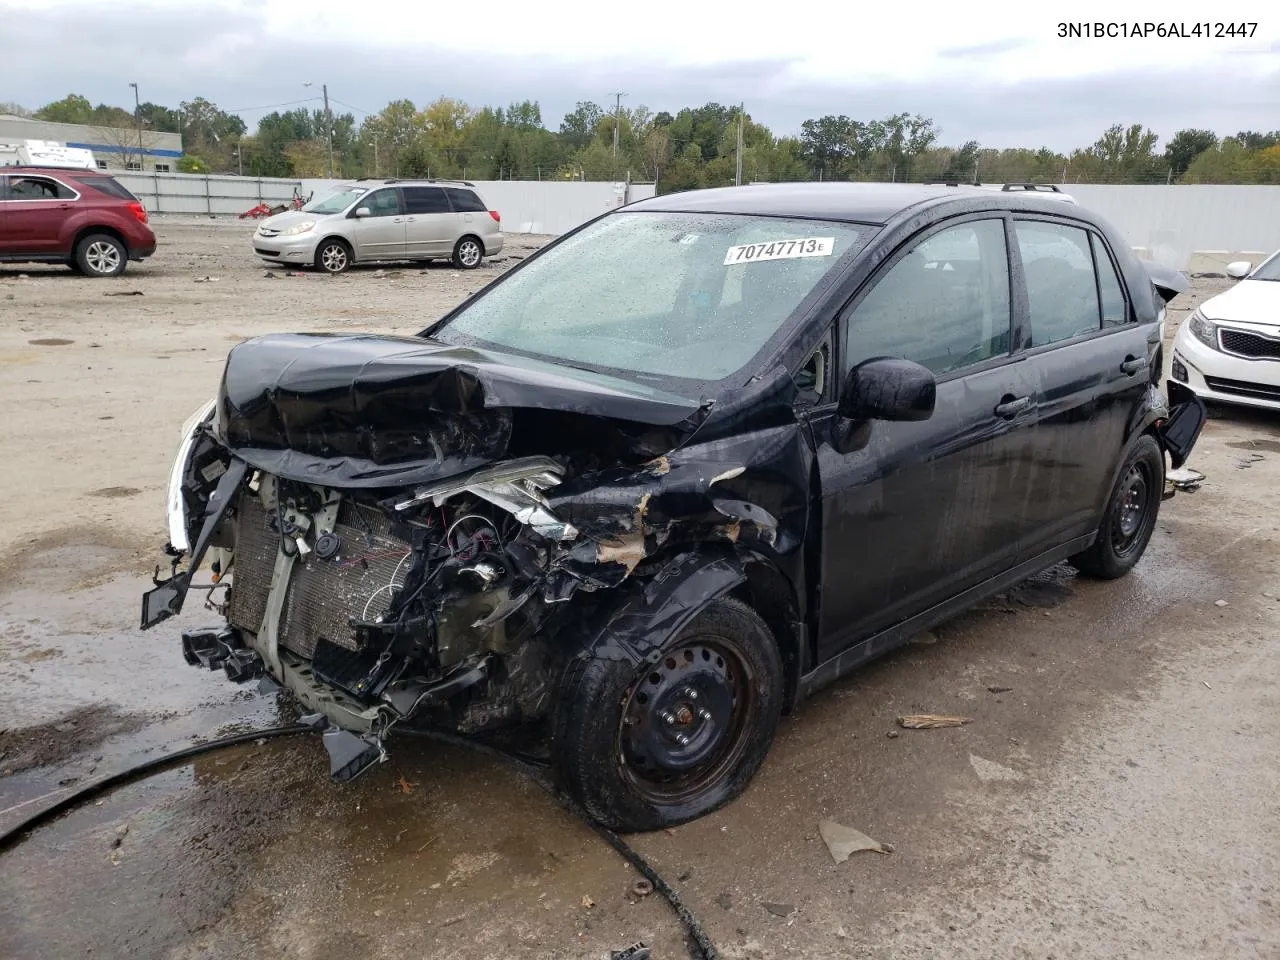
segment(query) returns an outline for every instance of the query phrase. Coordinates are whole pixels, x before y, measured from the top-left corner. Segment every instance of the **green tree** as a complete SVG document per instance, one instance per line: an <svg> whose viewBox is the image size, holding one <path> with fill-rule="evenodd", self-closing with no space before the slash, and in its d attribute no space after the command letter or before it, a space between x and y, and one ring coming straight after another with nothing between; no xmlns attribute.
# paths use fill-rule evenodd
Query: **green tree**
<svg viewBox="0 0 1280 960"><path fill-rule="evenodd" d="M602 108L593 102L581 101L576 104L575 109L564 117L559 129L561 138L569 150L577 150L586 146L595 137L596 127L604 114Z"/></svg>
<svg viewBox="0 0 1280 960"><path fill-rule="evenodd" d="M1194 129L1185 129L1177 132L1166 145L1164 153L1165 160L1175 177L1181 177L1200 154L1218 144L1218 137L1210 130Z"/></svg>
<svg viewBox="0 0 1280 960"><path fill-rule="evenodd" d="M33 115L35 119L60 123L87 124L92 121L93 107L87 98L78 94L70 94L63 99L49 103L37 109Z"/></svg>

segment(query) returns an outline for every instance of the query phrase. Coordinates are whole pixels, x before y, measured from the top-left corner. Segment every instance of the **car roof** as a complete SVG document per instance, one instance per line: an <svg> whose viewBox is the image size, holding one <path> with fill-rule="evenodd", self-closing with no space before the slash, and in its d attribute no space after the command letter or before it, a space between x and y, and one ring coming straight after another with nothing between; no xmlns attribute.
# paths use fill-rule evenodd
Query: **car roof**
<svg viewBox="0 0 1280 960"><path fill-rule="evenodd" d="M1062 212L1062 199L1050 199L1036 191L996 191L979 187L914 184L820 182L813 183L760 184L689 191L658 196L627 205L624 210L631 211L716 213L834 220L883 225L910 208L950 201L980 201L982 207Z"/></svg>
<svg viewBox="0 0 1280 960"><path fill-rule="evenodd" d="M78 177L87 176L109 178L110 172L81 167L16 164L0 166L0 175L6 175L14 172L24 174L60 175L74 174Z"/></svg>

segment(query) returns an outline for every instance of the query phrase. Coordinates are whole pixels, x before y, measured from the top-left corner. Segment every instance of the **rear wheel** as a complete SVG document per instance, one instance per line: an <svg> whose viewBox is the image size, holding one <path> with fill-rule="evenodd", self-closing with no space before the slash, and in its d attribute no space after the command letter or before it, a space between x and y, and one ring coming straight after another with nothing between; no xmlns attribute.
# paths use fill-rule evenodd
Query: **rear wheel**
<svg viewBox="0 0 1280 960"><path fill-rule="evenodd" d="M1126 459L1107 505L1094 544L1085 551L1070 558L1070 562L1082 573L1104 579L1115 579L1129 572L1142 556L1155 528L1164 485L1164 455L1159 445L1151 435L1142 435Z"/></svg>
<svg viewBox="0 0 1280 960"><path fill-rule="evenodd" d="M783 672L780 654L768 627L754 611L736 599L722 598L712 602L662 648L659 660L636 667L622 659L598 657L572 661L563 679L556 709L556 759L564 784L594 819L616 830L628 832L651 830L692 820L723 806L741 793L761 765L774 737L782 706Z"/></svg>
<svg viewBox="0 0 1280 960"><path fill-rule="evenodd" d="M343 241L335 238L325 240L318 246L315 257L315 264L317 268L331 274L338 274L344 272L351 266L352 260L351 248Z"/></svg>
<svg viewBox="0 0 1280 960"><path fill-rule="evenodd" d="M459 269L474 269L480 265L483 257L483 248L480 241L472 236L463 236L456 244L452 255L453 265Z"/></svg>
<svg viewBox="0 0 1280 960"><path fill-rule="evenodd" d="M117 276L123 273L128 262L127 249L117 238L104 234L93 234L83 238L76 246L75 255L75 267L81 273L87 276L96 278Z"/></svg>

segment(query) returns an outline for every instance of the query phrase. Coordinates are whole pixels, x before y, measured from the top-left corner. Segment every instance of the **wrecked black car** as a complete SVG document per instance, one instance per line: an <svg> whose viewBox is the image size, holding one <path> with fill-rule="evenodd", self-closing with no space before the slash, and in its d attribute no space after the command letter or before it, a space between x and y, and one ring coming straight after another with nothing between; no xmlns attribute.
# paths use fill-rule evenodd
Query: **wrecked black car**
<svg viewBox="0 0 1280 960"><path fill-rule="evenodd" d="M732 800L761 765L781 714L821 685L981 599L1064 559L1096 577L1121 577L1142 557L1165 493L1164 468L1184 463L1204 422L1204 406L1176 382L1159 389L1163 308L1179 279L1154 279L1112 228L1080 208L1023 194L945 187L822 184L718 189L658 197L608 213L546 247L416 336L278 334L245 341L230 351L218 396L187 425L167 495L173 572L143 598L144 629L177 614L195 587L225 616L225 625L183 634L185 656L239 680L268 674L326 720L335 776L350 777L382 757L396 729L432 729L471 735L512 727L541 731L563 783L593 817L619 830L644 830L689 820Z"/></svg>

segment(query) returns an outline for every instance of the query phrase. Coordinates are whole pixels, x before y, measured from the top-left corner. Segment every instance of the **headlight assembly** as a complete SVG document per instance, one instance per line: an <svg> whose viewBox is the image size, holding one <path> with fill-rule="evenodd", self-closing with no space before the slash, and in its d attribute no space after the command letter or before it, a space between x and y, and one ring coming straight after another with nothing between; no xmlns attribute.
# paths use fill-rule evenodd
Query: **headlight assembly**
<svg viewBox="0 0 1280 960"><path fill-rule="evenodd" d="M1188 319L1189 328L1192 335L1204 344L1212 349L1218 349L1218 326L1206 318L1200 310L1196 309Z"/></svg>
<svg viewBox="0 0 1280 960"><path fill-rule="evenodd" d="M305 221L285 228L280 231L279 236L296 236L311 231L315 225L315 221Z"/></svg>

